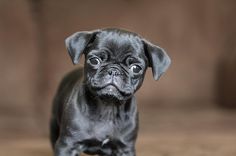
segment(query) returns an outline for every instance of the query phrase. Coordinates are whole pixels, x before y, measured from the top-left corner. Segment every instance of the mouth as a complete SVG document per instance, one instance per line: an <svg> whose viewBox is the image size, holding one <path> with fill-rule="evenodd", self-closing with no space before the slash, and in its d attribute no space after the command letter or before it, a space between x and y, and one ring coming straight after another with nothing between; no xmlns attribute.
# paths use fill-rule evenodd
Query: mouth
<svg viewBox="0 0 236 156"><path fill-rule="evenodd" d="M115 95L113 96L120 95L124 95L122 93L118 88L118 87L113 84L108 84L102 87L98 88L97 87L97 91L99 91L103 93L101 94L108 95Z"/></svg>
<svg viewBox="0 0 236 156"><path fill-rule="evenodd" d="M92 88L95 90L99 97L105 100L117 100L121 101L126 99L131 96L131 93L126 93L128 92L123 91L116 86L116 85L112 83L109 83L103 86L98 87L98 86Z"/></svg>
<svg viewBox="0 0 236 156"><path fill-rule="evenodd" d="M121 92L117 86L112 83L110 83L100 88L101 89L106 89L110 92L117 91Z"/></svg>

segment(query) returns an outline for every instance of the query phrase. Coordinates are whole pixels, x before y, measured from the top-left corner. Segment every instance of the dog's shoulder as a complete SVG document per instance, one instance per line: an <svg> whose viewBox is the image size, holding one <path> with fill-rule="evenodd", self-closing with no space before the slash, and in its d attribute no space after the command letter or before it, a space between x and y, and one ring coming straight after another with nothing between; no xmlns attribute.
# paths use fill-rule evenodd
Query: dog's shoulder
<svg viewBox="0 0 236 156"><path fill-rule="evenodd" d="M70 94L74 87L77 83L81 83L83 76L83 68L80 68L76 69L72 71L65 75L63 79L61 81L59 86L57 90L57 93L55 97L56 99L61 100L63 98L64 98Z"/></svg>
<svg viewBox="0 0 236 156"><path fill-rule="evenodd" d="M58 90L61 91L59 90L64 90L64 88L73 88L73 87L79 80L79 83L82 79L83 75L83 68L78 68L74 70L65 75L61 82L59 87Z"/></svg>
<svg viewBox="0 0 236 156"><path fill-rule="evenodd" d="M74 70L73 70L65 75L63 79L62 80L62 84L63 82L66 83L75 83L77 81L82 79L83 75L83 68L78 68Z"/></svg>
<svg viewBox="0 0 236 156"><path fill-rule="evenodd" d="M77 83L81 83L83 76L83 68L79 68L72 71L65 75L60 84L57 90L57 92L53 100L53 114L55 115L59 115L60 113L58 114L58 110L59 112L61 111L61 107L64 103Z"/></svg>

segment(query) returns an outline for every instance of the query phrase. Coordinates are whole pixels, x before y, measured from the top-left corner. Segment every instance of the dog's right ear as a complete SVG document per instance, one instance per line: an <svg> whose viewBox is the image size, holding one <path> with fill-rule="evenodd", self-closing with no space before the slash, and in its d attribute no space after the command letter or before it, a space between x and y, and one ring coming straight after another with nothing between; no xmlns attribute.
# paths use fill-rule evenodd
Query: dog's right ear
<svg viewBox="0 0 236 156"><path fill-rule="evenodd" d="M66 38L65 42L67 50L70 56L73 63L74 64L78 64L80 56L84 53L84 51L88 45L89 44L95 40L96 35L99 31L100 30L97 30L93 31L85 31L77 32L67 38Z"/></svg>

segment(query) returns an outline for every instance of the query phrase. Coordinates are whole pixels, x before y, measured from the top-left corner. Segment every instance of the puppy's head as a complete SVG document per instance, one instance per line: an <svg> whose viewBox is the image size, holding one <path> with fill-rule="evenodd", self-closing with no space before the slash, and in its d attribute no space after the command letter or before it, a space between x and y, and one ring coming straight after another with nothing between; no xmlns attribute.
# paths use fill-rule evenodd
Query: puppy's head
<svg viewBox="0 0 236 156"><path fill-rule="evenodd" d="M151 43L134 33L118 29L101 29L103 30L98 30L82 32L77 32L66 39L66 46L73 63L77 64L81 55L85 53L85 58L84 79L86 86L93 95L105 100L114 100L123 101L129 99L139 88L142 84L147 67L151 67L153 72L153 76L156 81L166 70L170 64L170 59L163 49Z"/></svg>

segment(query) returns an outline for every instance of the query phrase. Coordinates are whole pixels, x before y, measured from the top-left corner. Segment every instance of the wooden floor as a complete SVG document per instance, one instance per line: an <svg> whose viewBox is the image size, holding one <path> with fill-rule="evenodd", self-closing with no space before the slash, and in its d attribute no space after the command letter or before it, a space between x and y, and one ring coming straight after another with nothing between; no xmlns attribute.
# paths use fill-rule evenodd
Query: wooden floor
<svg viewBox="0 0 236 156"><path fill-rule="evenodd" d="M163 109L150 108L140 109L140 131L137 143L137 155L140 156L236 156L236 112L218 109L209 107L210 108L161 108ZM25 137L6 139L0 140L0 156L52 156L50 145L47 137L28 137L25 134Z"/></svg>

